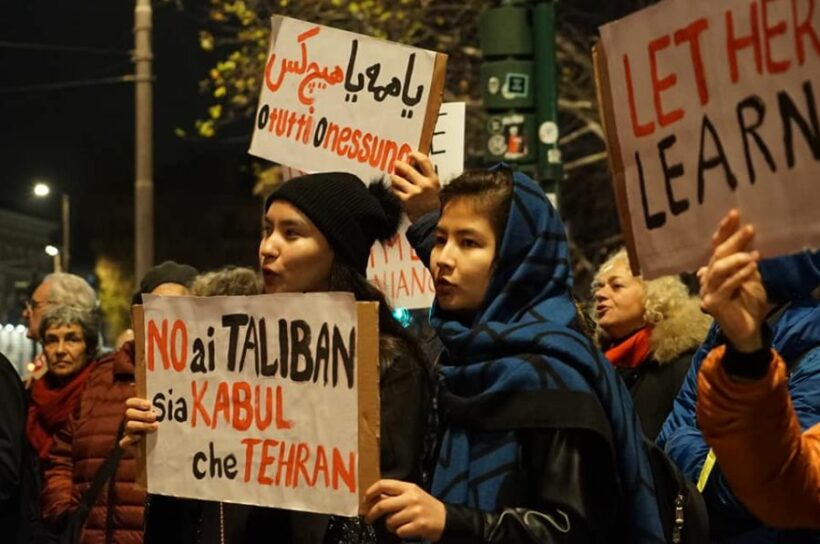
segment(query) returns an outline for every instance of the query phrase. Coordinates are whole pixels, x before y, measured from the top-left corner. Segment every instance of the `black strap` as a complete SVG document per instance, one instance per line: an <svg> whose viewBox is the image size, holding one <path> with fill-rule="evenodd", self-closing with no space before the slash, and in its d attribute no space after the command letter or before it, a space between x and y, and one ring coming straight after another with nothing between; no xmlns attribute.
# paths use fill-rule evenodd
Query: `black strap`
<svg viewBox="0 0 820 544"><path fill-rule="evenodd" d="M125 423L124 418L120 424L116 437L114 448L96 473L89 488L85 492L80 500L79 505L88 508L94 503L102 488L105 483L114 473L124 453L119 443L124 433Z"/></svg>
<svg viewBox="0 0 820 544"><path fill-rule="evenodd" d="M82 496L78 504L77 512L81 519L77 519L77 529L80 529L84 524L89 511L100 493L104 484L115 474L119 463L124 453L119 443L123 436L125 427L125 420L124 417L119 426L114 444L114 447L104 462L97 471L89 487ZM109 489L109 503L107 508L106 531L106 543L110 544L112 535L113 513L113 505L111 488L113 487L113 482Z"/></svg>
<svg viewBox="0 0 820 544"><path fill-rule="evenodd" d="M114 477L120 460L122 456L123 450L118 443L122 437L122 432L118 430L118 435L115 445L115 449L110 456L115 456L117 460L108 479L108 493L106 511L106 544L112 544L113 534L113 516L116 503L116 478ZM120 427L120 429L124 428L124 419Z"/></svg>

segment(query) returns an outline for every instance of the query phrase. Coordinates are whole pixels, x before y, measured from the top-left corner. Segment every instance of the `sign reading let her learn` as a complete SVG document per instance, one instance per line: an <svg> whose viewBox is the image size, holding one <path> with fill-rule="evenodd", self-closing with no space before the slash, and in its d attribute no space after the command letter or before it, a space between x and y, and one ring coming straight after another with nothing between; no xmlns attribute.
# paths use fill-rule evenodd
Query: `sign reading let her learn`
<svg viewBox="0 0 820 544"><path fill-rule="evenodd" d="M441 102L446 56L437 53L280 16L273 16L270 48L263 79L250 154L306 171L348 171L366 180L385 172L392 172L394 160L403 160L415 149L428 149Z"/></svg>
<svg viewBox="0 0 820 544"><path fill-rule="evenodd" d="M138 338L138 392L149 399L159 418L159 431L149 436L145 448L147 489L150 493L342 515L355 515L362 491L378 477L377 333L374 304L357 304L349 294L289 294L245 297L159 297L146 295Z"/></svg>
<svg viewBox="0 0 820 544"><path fill-rule="evenodd" d="M817 195L820 188L820 121L817 114L820 91L820 4L817 0L666 0L601 28L604 62L598 63L603 111L622 223L627 239L632 238L642 273L647 277L696 269L708 260L711 236L722 216L732 207L739 208L743 220L757 227L756 246L766 257L820 245L820 216L817 212Z"/></svg>

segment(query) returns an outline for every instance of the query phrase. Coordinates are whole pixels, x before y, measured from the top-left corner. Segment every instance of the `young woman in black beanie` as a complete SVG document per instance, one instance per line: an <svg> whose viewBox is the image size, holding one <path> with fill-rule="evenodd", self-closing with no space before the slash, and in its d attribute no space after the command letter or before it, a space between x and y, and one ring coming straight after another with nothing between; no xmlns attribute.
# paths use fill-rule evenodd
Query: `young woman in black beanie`
<svg viewBox="0 0 820 544"><path fill-rule="evenodd" d="M383 477L421 484L431 401L431 368L418 343L396 320L383 294L365 278L371 246L378 240L387 240L396 234L401 214L400 203L382 183L373 183L368 187L356 176L345 173L317 173L289 180L266 200L265 229L259 250L265 293L319 292L332 291L352 292L358 301L375 301L379 303L381 425L381 470ZM262 509L253 509L237 517L246 528L221 526L221 534L236 535L223 541L229 543L254 541L263 536L258 531L276 535L279 543L288 532L291 541L305 544L395 542L400 540L378 525L374 528L356 519ZM131 399L124 443L135 441L145 432L153 432L158 428L148 402L143 399ZM172 531L174 542L220 542L220 534L212 535L191 526L192 531ZM151 516L148 512L145 543L152 544L168 539L169 530L150 532ZM165 538L152 539L152 533Z"/></svg>

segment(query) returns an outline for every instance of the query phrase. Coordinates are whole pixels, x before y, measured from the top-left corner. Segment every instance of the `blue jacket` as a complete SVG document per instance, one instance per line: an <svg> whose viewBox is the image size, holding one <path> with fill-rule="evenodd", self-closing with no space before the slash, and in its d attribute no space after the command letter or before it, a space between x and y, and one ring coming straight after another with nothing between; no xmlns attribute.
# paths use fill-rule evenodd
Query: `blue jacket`
<svg viewBox="0 0 820 544"><path fill-rule="evenodd" d="M792 302L772 325L772 344L790 366L795 365L789 379L789 389L799 421L804 430L820 422L820 305L810 295L820 284L820 252L806 253L761 262L760 269L770 300L781 301L791 298ZM715 347L725 343L718 326L714 324L706 339L694 356L692 365L658 438L657 442L690 480L697 481L709 449L698 427L695 415L695 407L697 400L697 374L706 355ZM732 542L775 542L786 533L761 526L735 498L716 464L704 492L714 527L724 523L738 527L744 526L753 529Z"/></svg>

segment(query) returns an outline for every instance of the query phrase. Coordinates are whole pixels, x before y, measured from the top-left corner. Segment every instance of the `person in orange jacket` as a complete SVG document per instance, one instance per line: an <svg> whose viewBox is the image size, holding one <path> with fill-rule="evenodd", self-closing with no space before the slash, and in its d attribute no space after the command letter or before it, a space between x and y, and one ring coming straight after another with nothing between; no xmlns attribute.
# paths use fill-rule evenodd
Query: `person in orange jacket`
<svg viewBox="0 0 820 544"><path fill-rule="evenodd" d="M739 213L733 210L723 220L713 238L713 253L708 265L699 271L702 308L716 319L727 343L712 350L701 368L698 378L697 419L702 431L734 493L755 516L768 525L785 528L820 529L820 423L802 433L787 387L788 368L780 356L772 347L765 321L771 308L757 267L759 252L749 250L755 233L751 225L740 227ZM820 359L820 346L816 346L802 357L801 365L816 364Z"/></svg>

